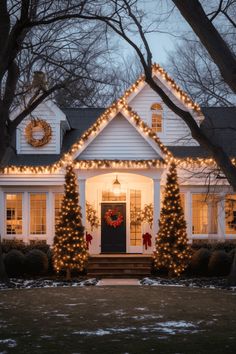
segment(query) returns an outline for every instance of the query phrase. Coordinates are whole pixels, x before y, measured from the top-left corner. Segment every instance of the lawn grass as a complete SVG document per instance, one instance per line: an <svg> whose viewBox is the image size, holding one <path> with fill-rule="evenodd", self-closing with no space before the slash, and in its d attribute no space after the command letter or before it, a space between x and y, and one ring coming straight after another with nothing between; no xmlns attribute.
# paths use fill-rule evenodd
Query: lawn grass
<svg viewBox="0 0 236 354"><path fill-rule="evenodd" d="M236 353L236 292L219 290L173 287L126 287L105 287L59 288L6 290L0 291L0 353L18 353L22 354L47 353L71 354L96 353L159 353L189 353L193 354L204 353Z"/></svg>

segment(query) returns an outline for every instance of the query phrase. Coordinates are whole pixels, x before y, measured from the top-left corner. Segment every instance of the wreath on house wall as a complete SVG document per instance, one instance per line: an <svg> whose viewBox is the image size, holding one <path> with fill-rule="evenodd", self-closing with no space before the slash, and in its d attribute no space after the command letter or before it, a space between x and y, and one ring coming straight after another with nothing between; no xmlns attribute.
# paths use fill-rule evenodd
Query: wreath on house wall
<svg viewBox="0 0 236 354"><path fill-rule="evenodd" d="M119 227L122 223L124 219L122 214L121 213L121 212L116 209L108 209L104 215L105 222L110 226L115 228Z"/></svg>
<svg viewBox="0 0 236 354"><path fill-rule="evenodd" d="M25 135L27 143L34 147L40 147L45 145L51 140L52 134L52 129L49 123L42 119L34 119L26 126L25 131ZM39 139L34 138L34 128L36 128L36 127L40 128L43 132L43 137Z"/></svg>

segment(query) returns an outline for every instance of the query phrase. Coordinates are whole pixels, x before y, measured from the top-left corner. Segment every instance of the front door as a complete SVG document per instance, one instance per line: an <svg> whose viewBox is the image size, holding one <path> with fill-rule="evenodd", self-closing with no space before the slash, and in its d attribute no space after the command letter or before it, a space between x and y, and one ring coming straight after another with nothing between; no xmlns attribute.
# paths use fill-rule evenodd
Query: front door
<svg viewBox="0 0 236 354"><path fill-rule="evenodd" d="M101 253L125 253L126 251L126 203L102 203L101 206ZM123 218L123 220L119 226L115 227L108 224L104 217L108 210L117 210ZM111 219L114 220L116 219L116 215L111 217Z"/></svg>

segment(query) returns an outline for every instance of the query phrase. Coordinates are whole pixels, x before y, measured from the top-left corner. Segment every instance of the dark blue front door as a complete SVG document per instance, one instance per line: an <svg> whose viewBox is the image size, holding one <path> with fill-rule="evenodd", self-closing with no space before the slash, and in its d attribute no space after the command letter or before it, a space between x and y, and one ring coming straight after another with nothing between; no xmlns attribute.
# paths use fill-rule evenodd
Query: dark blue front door
<svg viewBox="0 0 236 354"><path fill-rule="evenodd" d="M101 206L101 253L125 253L126 251L126 203L102 203ZM105 213L110 209L116 209L120 212L123 217L123 222L119 226L115 228L112 226L108 225L104 218Z"/></svg>

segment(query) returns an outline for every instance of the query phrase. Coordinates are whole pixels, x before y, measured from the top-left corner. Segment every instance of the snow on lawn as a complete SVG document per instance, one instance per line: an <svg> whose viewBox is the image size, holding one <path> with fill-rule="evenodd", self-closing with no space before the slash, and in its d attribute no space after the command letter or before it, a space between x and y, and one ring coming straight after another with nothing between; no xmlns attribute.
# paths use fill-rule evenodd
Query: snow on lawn
<svg viewBox="0 0 236 354"><path fill-rule="evenodd" d="M236 290L236 287L229 287L227 284L227 279L225 278L220 277L202 278L171 278L173 279L163 278L158 277L152 278L147 277L140 280L140 285L149 286L170 286L196 288L220 289L226 289L234 291Z"/></svg>
<svg viewBox="0 0 236 354"><path fill-rule="evenodd" d="M13 348L17 346L17 344L15 340L11 339L0 339L0 344L4 344L9 348Z"/></svg>
<svg viewBox="0 0 236 354"><path fill-rule="evenodd" d="M95 286L98 282L98 280L94 278L88 279L82 279L75 281L69 281L71 282L65 281L56 280L38 279L33 279L29 280L25 279L21 279L11 278L9 283L0 283L0 290L11 289L24 289L41 288L45 288L66 287L78 287L91 286Z"/></svg>
<svg viewBox="0 0 236 354"><path fill-rule="evenodd" d="M168 321L166 322L158 322L155 324L138 327L132 327L134 326L126 327L110 328L98 329L94 331L75 331L72 333L73 335L92 336L103 336L116 334L121 333L127 333L127 334L136 332L136 331L144 333L153 333L170 335L183 334L187 334L196 333L200 331L197 325L191 322L179 321Z"/></svg>

